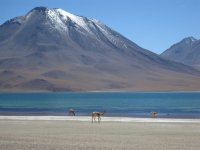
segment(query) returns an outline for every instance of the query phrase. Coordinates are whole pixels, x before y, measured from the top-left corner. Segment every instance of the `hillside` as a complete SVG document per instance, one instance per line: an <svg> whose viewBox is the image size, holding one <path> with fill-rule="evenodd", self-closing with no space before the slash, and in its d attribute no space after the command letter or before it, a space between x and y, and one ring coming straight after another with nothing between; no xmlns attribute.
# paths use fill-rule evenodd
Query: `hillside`
<svg viewBox="0 0 200 150"><path fill-rule="evenodd" d="M36 7L25 15L11 19L0 26L0 91L94 91L117 90L157 91L168 90L200 90L200 72L188 66L165 59L150 51L142 48L119 33L113 30L98 20L75 15L67 12L61 9L41 7Z"/></svg>

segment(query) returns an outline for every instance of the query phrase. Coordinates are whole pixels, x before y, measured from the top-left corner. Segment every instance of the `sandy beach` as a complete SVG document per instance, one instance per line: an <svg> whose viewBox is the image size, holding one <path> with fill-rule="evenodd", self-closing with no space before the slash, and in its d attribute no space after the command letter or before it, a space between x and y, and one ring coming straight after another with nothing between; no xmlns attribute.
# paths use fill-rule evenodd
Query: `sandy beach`
<svg viewBox="0 0 200 150"><path fill-rule="evenodd" d="M122 118L102 118L102 122L100 124L91 122L88 117L78 117L73 120L68 117L45 117L24 117L22 116L17 118L5 116L0 116L0 150L52 150L126 150L198 150L200 146L200 123L199 119L170 119L157 119L149 118L151 119L139 118Z"/></svg>

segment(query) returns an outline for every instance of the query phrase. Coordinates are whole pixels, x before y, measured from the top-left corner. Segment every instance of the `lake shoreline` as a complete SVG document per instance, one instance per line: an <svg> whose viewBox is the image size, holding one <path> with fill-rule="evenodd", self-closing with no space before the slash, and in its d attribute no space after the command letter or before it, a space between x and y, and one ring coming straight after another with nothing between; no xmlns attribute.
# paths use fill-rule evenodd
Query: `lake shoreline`
<svg viewBox="0 0 200 150"><path fill-rule="evenodd" d="M116 113L106 113L106 115L102 117L112 117L117 118L115 117L128 118L150 118L157 119L155 118L163 119L161 118L168 119L200 119L200 114L173 114L175 113L169 114L165 114L157 113L159 114L155 117L152 117L150 113L138 113L132 114L120 113L122 114ZM10 116L17 116L15 117L22 116L32 117L36 116L41 117L39 116L47 117L51 116L60 117L70 117L70 115L68 115L68 112L33 112L16 111L0 111L0 115L1 117L5 116L9 117ZM79 113L74 117L86 117L91 116L91 113Z"/></svg>
<svg viewBox="0 0 200 150"><path fill-rule="evenodd" d="M155 117L155 118L150 116L144 115L108 115L105 117L114 118L141 118L145 119L143 118L152 119L200 119L200 115L192 116L177 116L179 115L173 116L161 116ZM58 117L71 117L69 116L68 116L64 114L63 115L57 114L43 114L45 113L41 114L25 114L21 113L17 114L13 113L0 113L0 118L3 117L18 117L22 116L27 117L49 117L53 116ZM75 117L89 117L91 116L85 115L78 115Z"/></svg>
<svg viewBox="0 0 200 150"><path fill-rule="evenodd" d="M200 123L200 119L176 118L151 118L127 117L102 117L102 122L155 122L153 123L159 122L176 123ZM80 121L91 122L91 116L0 116L0 120L18 120L31 121L29 120L35 121L39 120L44 121Z"/></svg>

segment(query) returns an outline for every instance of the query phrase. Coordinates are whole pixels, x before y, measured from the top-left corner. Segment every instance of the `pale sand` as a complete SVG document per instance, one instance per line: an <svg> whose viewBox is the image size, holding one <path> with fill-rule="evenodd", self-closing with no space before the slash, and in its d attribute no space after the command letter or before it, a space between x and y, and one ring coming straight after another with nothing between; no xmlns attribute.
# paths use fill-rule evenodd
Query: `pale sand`
<svg viewBox="0 0 200 150"><path fill-rule="evenodd" d="M187 120L180 122L167 122L165 119L165 122L157 122L156 119L148 121L144 119L137 122L138 117L135 122L134 120L129 122L119 121L106 121L105 122L106 118L102 118L103 121L100 124L96 123L92 124L89 120L81 121L73 121L57 119L51 120L37 119L37 117L27 120L28 117L24 120L21 118L17 120L14 120L8 117L4 120L1 115L0 124L0 150L200 150L200 123L197 121Z"/></svg>

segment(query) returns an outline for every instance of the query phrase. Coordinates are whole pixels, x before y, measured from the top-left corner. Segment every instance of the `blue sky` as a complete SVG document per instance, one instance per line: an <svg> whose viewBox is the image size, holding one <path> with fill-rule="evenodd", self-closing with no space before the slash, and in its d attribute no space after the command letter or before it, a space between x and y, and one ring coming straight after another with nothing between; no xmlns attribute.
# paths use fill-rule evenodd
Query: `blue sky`
<svg viewBox="0 0 200 150"><path fill-rule="evenodd" d="M61 8L69 12L79 15L85 16L89 18L94 18L99 20L128 38L142 47L152 51L156 53L160 53L167 49L173 44L188 36L193 36L198 39L200 39L200 0L0 0L0 24L16 16L24 15L33 8L37 6L46 6L52 8Z"/></svg>

